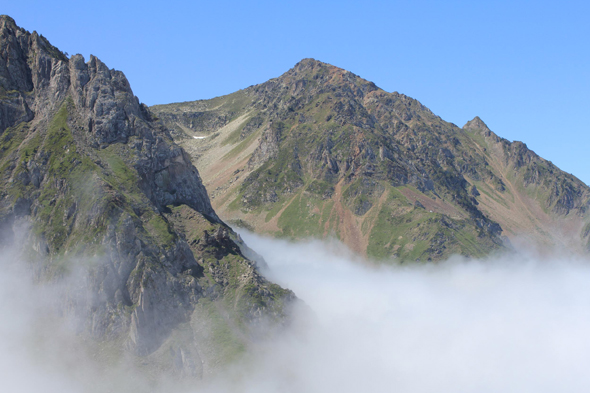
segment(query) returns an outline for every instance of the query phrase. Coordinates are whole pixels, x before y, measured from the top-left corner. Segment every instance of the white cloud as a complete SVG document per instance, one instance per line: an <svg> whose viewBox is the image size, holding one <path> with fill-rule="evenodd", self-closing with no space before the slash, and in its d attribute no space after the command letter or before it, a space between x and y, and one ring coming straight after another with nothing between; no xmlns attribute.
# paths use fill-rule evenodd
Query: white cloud
<svg viewBox="0 0 590 393"><path fill-rule="evenodd" d="M514 391L521 392L588 391L590 387L590 295L590 266L587 261L557 260L536 261L526 256L513 256L483 261L453 260L437 264L372 267L356 261L339 246L315 242L295 244L243 234L245 241L265 258L270 268L270 278L291 289L311 307L317 317L317 325L303 342L281 342L269 351L257 375L263 379L270 375L289 380L292 391L309 392L337 391L342 392L485 392ZM287 376L280 373L288 369Z"/></svg>
<svg viewBox="0 0 590 393"><path fill-rule="evenodd" d="M59 292L51 288L31 285L22 269L3 261L0 277L0 392L126 392L155 390L165 392L351 392L556 392L587 392L590 388L590 268L588 261L558 259L539 261L531 257L516 256L469 262L459 259L437 264L382 266L369 265L356 258L338 243L313 242L291 243L243 233L245 241L267 260L269 278L293 290L309 307L298 314L292 331L254 348L248 358L205 384L179 383L167 377L157 381L145 379L145 375L127 365L117 364L109 368L93 360L93 350L83 349L69 325L57 322L49 311Z"/></svg>

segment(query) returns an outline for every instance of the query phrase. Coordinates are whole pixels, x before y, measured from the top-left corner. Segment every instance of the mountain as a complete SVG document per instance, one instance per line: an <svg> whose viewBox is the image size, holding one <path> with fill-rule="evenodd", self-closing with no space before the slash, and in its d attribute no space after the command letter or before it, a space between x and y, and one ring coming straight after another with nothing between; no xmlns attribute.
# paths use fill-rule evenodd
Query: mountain
<svg viewBox="0 0 590 393"><path fill-rule="evenodd" d="M497 136L477 117L461 128L438 117L418 101L397 92L389 93L348 71L311 59L306 59L279 77L228 95L208 100L154 106L149 109L171 130L173 136L193 157L211 194L213 206L223 218L236 225L242 225L257 232L286 238L337 237L358 253L377 259L396 257L400 260L441 260L453 254L480 256L509 247L511 243L545 247L562 246L577 250L587 250L590 231L588 209L590 191L585 184L537 155L520 142L510 142Z"/></svg>
<svg viewBox="0 0 590 393"><path fill-rule="evenodd" d="M259 273L255 262L244 255L254 255L214 211L200 177L188 154L173 141L169 133L134 95L123 73L110 69L93 55L87 63L80 54L69 58L42 36L19 28L10 17L3 15L0 19L0 229L0 246L5 250L17 244L21 249L21 258L29 262L38 282L63 282L65 287L60 309L80 322L80 334L88 334L120 356L126 351L142 357L141 365L196 376L210 372L235 357L262 331L253 328L264 323L279 327L288 322L287 308L295 299L293 293L268 281Z"/></svg>

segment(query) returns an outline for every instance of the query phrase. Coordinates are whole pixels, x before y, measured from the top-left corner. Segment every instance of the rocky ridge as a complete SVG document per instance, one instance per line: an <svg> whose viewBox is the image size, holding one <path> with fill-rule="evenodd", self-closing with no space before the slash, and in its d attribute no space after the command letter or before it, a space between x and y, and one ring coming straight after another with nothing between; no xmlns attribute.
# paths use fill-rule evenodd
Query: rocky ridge
<svg viewBox="0 0 590 393"><path fill-rule="evenodd" d="M286 308L295 298L291 292L269 282L260 275L255 263L244 256L248 249L239 238L215 213L201 179L188 154L173 141L170 134L135 97L123 73L110 69L93 55L87 63L80 54L68 58L41 35L19 28L10 17L3 15L0 19L0 212L1 247L8 247L16 241L23 245L23 258L33 261L37 278L67 282L74 272L81 276L66 292L62 307L81 321L80 331L117 348L123 347L144 358L146 364L192 376L208 373L234 358L248 345L261 321L275 321L270 325L279 326L287 322Z"/></svg>
<svg viewBox="0 0 590 393"><path fill-rule="evenodd" d="M372 83L342 69L311 59L305 59L280 77L229 95L208 100L156 106L150 108L174 133L175 137L193 156L212 195L213 204L222 217L238 225L246 225L257 231L292 238L336 236L358 252L378 259L394 257L403 260L437 260L456 254L483 256L517 241L537 246L546 244L584 249L588 245L587 207L590 194L587 186L536 155L520 142L511 143L498 137L477 117L462 129L441 119L416 100L399 93L387 93Z"/></svg>

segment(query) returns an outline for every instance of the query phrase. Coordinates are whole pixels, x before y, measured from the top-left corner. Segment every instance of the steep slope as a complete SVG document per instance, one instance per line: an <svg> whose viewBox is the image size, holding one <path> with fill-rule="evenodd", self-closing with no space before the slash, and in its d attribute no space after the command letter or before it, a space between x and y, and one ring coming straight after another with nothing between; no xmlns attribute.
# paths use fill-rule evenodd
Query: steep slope
<svg viewBox="0 0 590 393"><path fill-rule="evenodd" d="M238 225L250 225L255 231L294 238L336 236L357 252L378 258L398 257L403 260L425 260L445 258L454 253L476 256L504 247L506 237L515 240L525 237L535 244L555 243L579 247L587 243L587 230L582 230L587 221L588 187L537 156L519 142L510 143L495 137L477 117L462 129L441 119L417 101L402 94L386 92L350 72L307 58L280 77L226 96L208 100L155 106L150 109L173 131L176 138L195 158L216 209L224 218Z"/></svg>
<svg viewBox="0 0 590 393"><path fill-rule="evenodd" d="M124 347L147 359L142 363L191 375L206 374L242 351L256 331L250 328L264 319L279 325L286 321L285 308L294 297L291 292L267 281L258 273L255 263L243 256L247 249L236 234L219 219L211 205L198 173L185 151L174 143L170 135L135 96L122 72L111 70L94 56L86 63L80 54L68 58L41 36L18 27L10 17L0 16L0 239L5 248L16 242L23 245L23 258L33 262L37 278L68 281L71 274L82 275L66 292L62 306L67 313L73 312L81 323L81 329L114 348Z"/></svg>
<svg viewBox="0 0 590 393"><path fill-rule="evenodd" d="M502 180L501 186L494 188L486 187L477 176L466 174L466 178L483 192L478 197L480 209L492 219L499 223L515 244L536 244L542 246L560 246L574 250L589 250L588 235L590 227L588 223L588 199L590 194L588 186L572 175L562 171L550 162L538 156L523 143L518 141L512 142L499 137L488 128L482 120L476 117L462 128L472 140L492 171Z"/></svg>

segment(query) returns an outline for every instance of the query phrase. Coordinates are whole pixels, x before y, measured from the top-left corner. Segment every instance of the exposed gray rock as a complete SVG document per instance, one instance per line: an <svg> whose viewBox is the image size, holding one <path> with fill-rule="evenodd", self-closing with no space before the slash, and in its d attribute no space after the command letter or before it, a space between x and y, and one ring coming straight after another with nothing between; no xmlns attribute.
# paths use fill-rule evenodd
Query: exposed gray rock
<svg viewBox="0 0 590 393"><path fill-rule="evenodd" d="M63 281L74 270L80 276L64 295L64 307L80 317L82 331L99 338L123 341L128 349L141 356L168 353L174 368L183 375L200 376L206 359L200 358L191 334L181 345L172 343L167 351L161 351L180 324L189 321L195 307L205 298L222 308L231 305L225 312L230 324L240 320L246 328L260 318L273 317L279 325L287 320L282 307L294 298L292 293L268 282L256 272L254 263L245 258L235 241L238 237L217 217L199 175L185 151L173 142L170 134L135 97L123 73L110 69L93 55L87 63L80 54L68 58L43 37L17 27L11 18L0 15L0 168L0 229L7 232L7 239L16 239L20 222L28 223L28 241L38 258L37 275ZM224 267L211 279L202 272L221 263ZM240 281L232 279L246 271L250 273ZM263 305L251 299L265 299Z"/></svg>

